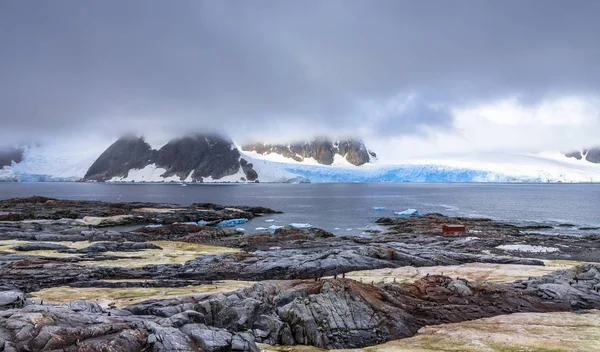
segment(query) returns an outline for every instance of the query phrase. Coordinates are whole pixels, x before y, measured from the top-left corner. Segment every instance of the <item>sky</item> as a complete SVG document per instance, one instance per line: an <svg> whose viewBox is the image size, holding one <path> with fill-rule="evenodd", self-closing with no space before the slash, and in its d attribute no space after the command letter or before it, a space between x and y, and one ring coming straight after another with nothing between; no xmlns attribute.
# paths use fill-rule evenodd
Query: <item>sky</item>
<svg viewBox="0 0 600 352"><path fill-rule="evenodd" d="M111 141L125 133L139 133L158 140L191 132L222 131L237 141L282 141L308 138L318 135L362 137L370 148L391 158L446 153L563 150L600 144L600 40L600 0L512 0L498 1L452 0L384 0L266 1L60 0L56 1L6 0L0 2L0 144L68 139L74 136L92 141Z"/></svg>

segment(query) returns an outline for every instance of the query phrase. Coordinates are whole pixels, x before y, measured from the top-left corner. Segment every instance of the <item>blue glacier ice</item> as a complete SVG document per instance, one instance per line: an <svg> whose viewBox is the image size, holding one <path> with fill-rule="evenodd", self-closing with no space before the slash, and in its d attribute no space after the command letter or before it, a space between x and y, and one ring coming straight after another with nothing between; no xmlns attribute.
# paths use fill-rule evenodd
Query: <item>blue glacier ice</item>
<svg viewBox="0 0 600 352"><path fill-rule="evenodd" d="M388 209L385 207L375 206L371 208L373 209L371 210L383 211Z"/></svg>
<svg viewBox="0 0 600 352"><path fill-rule="evenodd" d="M305 165L290 165L284 171L314 183L351 182L359 182L363 183L374 182L388 182L392 183L407 182L430 182L434 183L461 182L548 182L544 177L513 177L489 171L460 168L437 165L405 165L385 166L374 168L337 168L325 166Z"/></svg>
<svg viewBox="0 0 600 352"><path fill-rule="evenodd" d="M418 216L422 215L418 210L414 209L406 209L406 210L398 212L394 212L395 215L402 216Z"/></svg>
<svg viewBox="0 0 600 352"><path fill-rule="evenodd" d="M15 173L15 178L20 182L71 182L78 181L81 179L78 177L58 177L46 174L39 174L19 173Z"/></svg>
<svg viewBox="0 0 600 352"><path fill-rule="evenodd" d="M224 220L216 224L215 227L233 227L240 224L243 224L249 221L245 218L238 218L240 219L236 219Z"/></svg>

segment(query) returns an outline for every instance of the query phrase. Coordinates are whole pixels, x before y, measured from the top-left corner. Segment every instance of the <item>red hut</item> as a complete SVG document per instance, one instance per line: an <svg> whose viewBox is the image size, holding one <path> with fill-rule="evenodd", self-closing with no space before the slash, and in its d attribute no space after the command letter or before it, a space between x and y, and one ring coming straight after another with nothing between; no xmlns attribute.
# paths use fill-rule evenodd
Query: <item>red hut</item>
<svg viewBox="0 0 600 352"><path fill-rule="evenodd" d="M443 232L446 233L466 232L466 228L464 225L460 225L454 224L448 225L444 224L442 227Z"/></svg>

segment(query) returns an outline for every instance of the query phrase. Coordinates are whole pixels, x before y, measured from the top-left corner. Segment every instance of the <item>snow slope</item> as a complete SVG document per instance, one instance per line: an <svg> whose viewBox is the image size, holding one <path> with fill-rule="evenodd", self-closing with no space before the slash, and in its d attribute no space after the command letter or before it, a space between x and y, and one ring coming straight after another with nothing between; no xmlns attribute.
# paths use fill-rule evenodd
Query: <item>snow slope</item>
<svg viewBox="0 0 600 352"><path fill-rule="evenodd" d="M56 143L54 144L49 144L29 146L25 148L23 159L20 163L14 163L10 166L6 166L0 170L0 181L5 180L16 180L22 182L65 181L76 181L82 179L90 166L101 152L102 148L74 147L71 145ZM89 145L82 140L80 146Z"/></svg>
<svg viewBox="0 0 600 352"><path fill-rule="evenodd" d="M368 164L360 167L350 166L341 167L306 165L299 163L278 163L263 159L250 158L262 182L281 182L282 179L300 182L322 183L327 182L600 182L600 165L589 163L584 163L564 157L560 158L555 153L548 155L477 155L440 159L418 160L406 160L398 164L390 165L378 165Z"/></svg>

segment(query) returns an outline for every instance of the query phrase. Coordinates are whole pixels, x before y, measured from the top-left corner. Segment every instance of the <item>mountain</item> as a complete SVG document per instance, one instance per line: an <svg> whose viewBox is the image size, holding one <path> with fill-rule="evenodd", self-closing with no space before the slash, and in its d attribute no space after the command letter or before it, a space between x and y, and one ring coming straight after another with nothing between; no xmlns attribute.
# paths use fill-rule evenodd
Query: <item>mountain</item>
<svg viewBox="0 0 600 352"><path fill-rule="evenodd" d="M209 134L195 134L171 140L160 149L155 150L141 137L126 136L119 139L101 154L91 166L84 177L84 181L145 181L152 182L164 180L170 181L202 182L215 180L240 181L255 181L258 177L252 165L242 158L240 152L230 140L221 136Z"/></svg>
<svg viewBox="0 0 600 352"><path fill-rule="evenodd" d="M0 154L0 181L36 182L45 181L166 182L286 182L290 183L309 182L313 183L336 182L600 182L600 164L598 160L598 148L585 150L569 156L559 152L528 154L490 153L443 157L406 159L392 163L380 159L375 162L375 156L357 139L334 141L323 138L301 143L244 146L239 148L228 138L216 135L196 134L173 139L164 145L153 147L143 138L127 135L110 144L107 140L80 136L16 148L4 148Z"/></svg>
<svg viewBox="0 0 600 352"><path fill-rule="evenodd" d="M338 156L352 165L359 166L368 163L371 159L376 157L375 153L368 150L363 142L359 139L349 139L333 141L324 137L320 137L309 141L284 144L277 144L255 143L242 145L241 150L245 152L253 152L262 155L276 154L293 160L299 162L303 162L307 159L311 159L322 165L332 165Z"/></svg>
<svg viewBox="0 0 600 352"><path fill-rule="evenodd" d="M20 163L23 159L24 150L21 148L7 147L9 148L4 148L0 149L0 168L3 168L5 166L10 166L14 163Z"/></svg>
<svg viewBox="0 0 600 352"><path fill-rule="evenodd" d="M595 148L585 149L581 151L576 151L565 153L565 156L579 160L584 160L588 161L592 163L600 164L600 147L593 147Z"/></svg>

